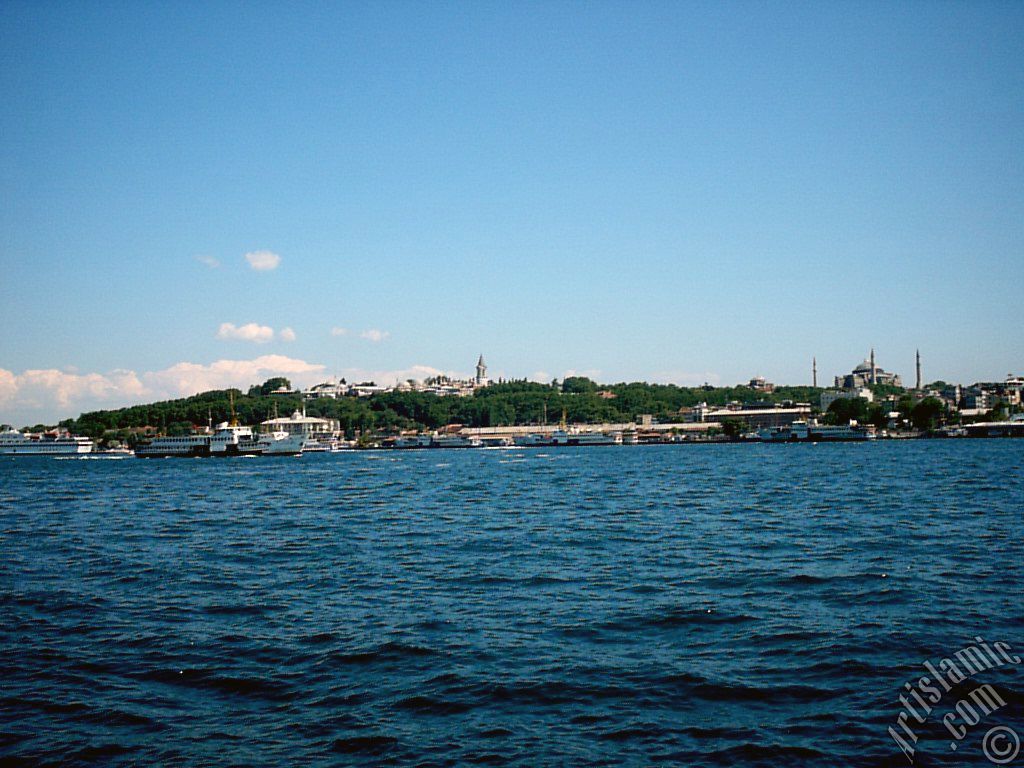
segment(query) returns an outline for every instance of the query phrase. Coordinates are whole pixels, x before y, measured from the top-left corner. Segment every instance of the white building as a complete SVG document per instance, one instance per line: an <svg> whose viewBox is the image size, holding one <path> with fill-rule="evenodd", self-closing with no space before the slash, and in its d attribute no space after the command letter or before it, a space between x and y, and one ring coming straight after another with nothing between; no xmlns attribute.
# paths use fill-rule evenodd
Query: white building
<svg viewBox="0 0 1024 768"><path fill-rule="evenodd" d="M303 392L304 397L310 399L319 399L323 398L338 399L348 394L349 387L345 382L338 383L333 380L326 382L314 386Z"/></svg>
<svg viewBox="0 0 1024 768"><path fill-rule="evenodd" d="M270 419L261 423L262 432L283 431L293 435L301 435L310 440L321 438L328 439L337 435L340 431L340 421L333 419L326 419L306 416L304 412L296 411L290 416Z"/></svg>
<svg viewBox="0 0 1024 768"><path fill-rule="evenodd" d="M823 392L820 397L820 407L822 411L827 411L830 405L837 400L842 399L862 398L869 402L873 402L874 396L870 388L866 387L858 387L858 388L847 390L830 390Z"/></svg>

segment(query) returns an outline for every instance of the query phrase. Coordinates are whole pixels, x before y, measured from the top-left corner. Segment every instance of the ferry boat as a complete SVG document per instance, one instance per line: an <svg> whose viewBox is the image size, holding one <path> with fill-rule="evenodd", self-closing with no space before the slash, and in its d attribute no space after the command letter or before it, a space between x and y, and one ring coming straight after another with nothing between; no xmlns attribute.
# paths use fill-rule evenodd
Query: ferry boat
<svg viewBox="0 0 1024 768"><path fill-rule="evenodd" d="M757 432L757 438L763 442L781 442L804 441L818 442L837 441L859 441L875 439L874 427L862 426L852 423L845 425L826 425L815 422L794 421L793 424L762 429Z"/></svg>
<svg viewBox="0 0 1024 768"><path fill-rule="evenodd" d="M570 431L563 429L558 429L551 434L551 446L585 446L622 445L622 433L583 432Z"/></svg>
<svg viewBox="0 0 1024 768"><path fill-rule="evenodd" d="M480 448L485 444L479 438L453 434L448 435L409 435L396 438L392 446L396 449L414 449L463 448Z"/></svg>
<svg viewBox="0 0 1024 768"><path fill-rule="evenodd" d="M554 445L550 436L538 433L529 433L531 434L516 436L514 439L514 445L521 447L548 447Z"/></svg>
<svg viewBox="0 0 1024 768"><path fill-rule="evenodd" d="M257 441L258 451L263 456L292 456L300 454L305 448L307 439L301 434L292 434L282 430L276 430L259 434Z"/></svg>
<svg viewBox="0 0 1024 768"><path fill-rule="evenodd" d="M1024 437L1024 414L1015 414L1005 421L989 422L982 422L965 425L964 429L966 436L974 438L1019 437Z"/></svg>
<svg viewBox="0 0 1024 768"><path fill-rule="evenodd" d="M479 438L453 434L451 435L439 435L433 437L429 447L434 448L479 448L483 446L483 442Z"/></svg>
<svg viewBox="0 0 1024 768"><path fill-rule="evenodd" d="M233 419L231 423L225 422L218 424L216 430L209 440L209 451L211 456L218 457L249 455L256 455L260 453L259 444L250 427L241 426Z"/></svg>
<svg viewBox="0 0 1024 768"><path fill-rule="evenodd" d="M135 457L140 458L200 457L211 456L210 445L211 436L207 434L192 434L183 436L171 436L157 437L147 442L137 445L135 449Z"/></svg>
<svg viewBox="0 0 1024 768"><path fill-rule="evenodd" d="M393 444L393 448L398 449L421 449L431 447L432 439L430 435L411 435L407 436L401 436L395 439Z"/></svg>
<svg viewBox="0 0 1024 768"><path fill-rule="evenodd" d="M0 434L0 455L57 455L84 454L92 452L94 447L94 442L89 438L71 435L65 431L55 431L39 434L32 433L28 434L23 433L7 426Z"/></svg>
<svg viewBox="0 0 1024 768"><path fill-rule="evenodd" d="M818 442L823 441L860 441L876 439L876 435L873 427L859 425L852 423L845 425L837 425L807 424L808 433L807 440Z"/></svg>
<svg viewBox="0 0 1024 768"><path fill-rule="evenodd" d="M806 422L796 421L789 425L763 428L756 433L758 439L763 442L785 442L807 440L808 436L808 427Z"/></svg>

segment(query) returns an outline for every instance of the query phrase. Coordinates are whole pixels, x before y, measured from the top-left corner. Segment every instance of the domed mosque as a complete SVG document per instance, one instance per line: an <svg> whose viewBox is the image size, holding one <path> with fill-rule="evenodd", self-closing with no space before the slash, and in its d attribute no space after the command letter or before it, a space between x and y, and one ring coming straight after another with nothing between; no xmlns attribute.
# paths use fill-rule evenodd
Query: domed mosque
<svg viewBox="0 0 1024 768"><path fill-rule="evenodd" d="M875 364L875 354L872 348L869 358L860 363L850 374L835 377L835 387L843 389L854 389L875 384L884 384L901 387L903 382L898 374L887 372Z"/></svg>

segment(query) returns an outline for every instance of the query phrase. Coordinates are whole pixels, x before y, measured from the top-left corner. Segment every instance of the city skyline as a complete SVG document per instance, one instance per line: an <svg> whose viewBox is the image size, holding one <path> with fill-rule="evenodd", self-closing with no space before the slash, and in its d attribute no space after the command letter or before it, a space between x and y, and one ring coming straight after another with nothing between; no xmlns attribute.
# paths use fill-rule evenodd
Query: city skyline
<svg viewBox="0 0 1024 768"><path fill-rule="evenodd" d="M921 349L925 381L997 381L1024 368L1016 274L1024 251L1023 7L992 2L958 6L781 6L557 4L521 7L341 5L294 14L273 6L46 6L10 3L1 8L0 281L0 422L34 423L284 375L306 386L331 375L383 380L469 374L482 350L495 378L561 379L575 373L600 380L732 385L760 375L779 383L811 383L813 356L821 385L851 370L874 346L880 364L913 383L915 350Z"/></svg>
<svg viewBox="0 0 1024 768"><path fill-rule="evenodd" d="M846 371L824 378L816 356L812 356L807 381L776 380L756 372L731 381L716 377L683 381L643 379L638 377L602 378L599 371L567 369L559 376L540 371L530 375L506 373L504 369L483 365L483 380L480 373L485 355L480 353L474 374L455 369L441 369L426 365L415 365L404 369L384 371L350 368L332 371L327 366L312 364L278 355L264 355L252 360L219 360L208 366L185 364L163 371L137 373L129 370L122 370L101 378L76 372L29 371L24 382L13 381L13 385L53 393L50 401L20 403L8 394L13 391L11 377L0 369L0 394L8 393L7 409L0 409L0 423L23 424L54 423L87 411L109 409L192 396L205 391L233 388L243 391L276 376L287 377L295 389L307 390L317 385L345 379L350 385L371 382L388 389L412 381L420 383L438 376L469 383L527 380L546 384L573 376L583 376L605 385L633 382L698 387L704 385L719 387L739 387L759 378L777 386L813 386L824 390L856 388L857 384L849 384L850 374ZM873 347L862 361L851 363L848 370L857 371L869 363L881 374L903 378L898 370L888 370L877 362ZM963 380L924 377L918 385L940 381L964 385L982 382L997 382L1015 374L1010 371L1000 376L972 378ZM919 377L920 351L915 349L915 374ZM902 386L912 388L909 382Z"/></svg>

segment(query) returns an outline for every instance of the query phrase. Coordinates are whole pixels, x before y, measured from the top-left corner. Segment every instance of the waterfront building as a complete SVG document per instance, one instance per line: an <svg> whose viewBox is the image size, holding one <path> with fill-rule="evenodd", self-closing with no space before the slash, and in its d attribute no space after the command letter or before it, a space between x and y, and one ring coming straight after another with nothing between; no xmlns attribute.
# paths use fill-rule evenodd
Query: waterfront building
<svg viewBox="0 0 1024 768"><path fill-rule="evenodd" d="M286 432L290 435L300 435L311 441L322 439L328 440L340 434L340 422L335 419L328 419L306 416L304 410L301 412L297 410L288 417L274 418L261 422L261 432L268 433L278 431Z"/></svg>
<svg viewBox="0 0 1024 768"><path fill-rule="evenodd" d="M775 406L768 404L758 404L758 407L744 406L734 403L724 407L713 407L703 402L693 408L688 415L689 421L698 423L719 422L726 420L740 420L753 429L768 427L787 426L796 421L808 419L811 413L811 405L804 403L793 403Z"/></svg>

